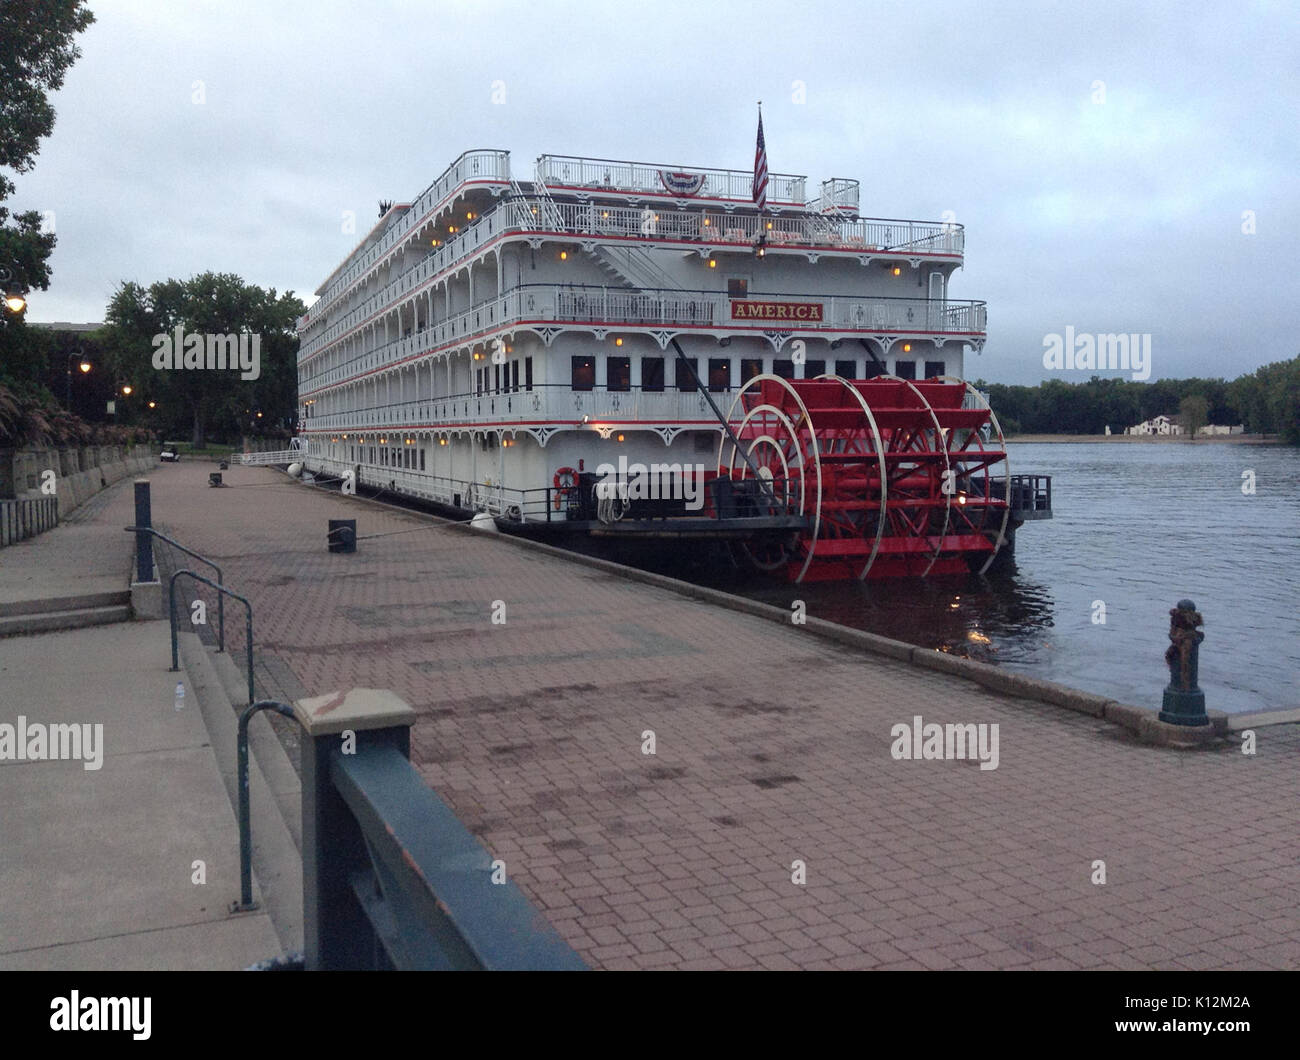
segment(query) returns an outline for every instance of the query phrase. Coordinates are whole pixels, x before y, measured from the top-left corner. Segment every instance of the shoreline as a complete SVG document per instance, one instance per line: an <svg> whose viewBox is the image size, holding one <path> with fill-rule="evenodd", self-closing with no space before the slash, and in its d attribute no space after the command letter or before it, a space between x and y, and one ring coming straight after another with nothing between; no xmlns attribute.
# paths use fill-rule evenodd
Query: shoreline
<svg viewBox="0 0 1300 1060"><path fill-rule="evenodd" d="M1209 444L1220 443L1235 444L1280 445L1286 444L1281 438L1275 435L1244 434L1191 437L1178 435L1127 435L1123 434L1101 435L1069 434L1020 434L1006 436L1007 443L1063 444L1067 443L1142 444Z"/></svg>

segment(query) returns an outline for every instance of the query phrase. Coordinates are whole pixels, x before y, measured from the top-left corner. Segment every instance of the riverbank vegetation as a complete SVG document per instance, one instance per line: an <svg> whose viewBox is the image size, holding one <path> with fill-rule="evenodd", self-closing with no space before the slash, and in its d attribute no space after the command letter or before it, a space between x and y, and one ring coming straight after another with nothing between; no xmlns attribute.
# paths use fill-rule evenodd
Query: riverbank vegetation
<svg viewBox="0 0 1300 1060"><path fill-rule="evenodd" d="M1033 386L1017 386L976 381L975 386L989 395L990 402L1007 434L1062 434L1103 435L1107 425L1114 434L1162 414L1175 418L1188 415L1198 424L1243 425L1249 434L1277 434L1291 444L1300 445L1300 354L1291 360L1275 362L1232 380L1195 378L1141 382L1095 376L1083 384L1052 380Z"/></svg>

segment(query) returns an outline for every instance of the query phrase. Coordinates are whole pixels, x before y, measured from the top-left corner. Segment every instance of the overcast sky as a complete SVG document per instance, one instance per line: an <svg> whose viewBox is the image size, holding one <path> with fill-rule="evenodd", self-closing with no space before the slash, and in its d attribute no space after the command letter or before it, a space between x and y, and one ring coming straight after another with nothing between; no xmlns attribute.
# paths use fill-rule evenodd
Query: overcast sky
<svg viewBox="0 0 1300 1060"><path fill-rule="evenodd" d="M989 302L989 341L966 375L1011 383L1043 379L1044 335L1065 331L1151 333L1153 376L1235 375L1300 352L1292 327L1300 308L1293 256L1300 233L1300 10L1295 3L997 2L677 2L415 2L94 0L97 23L78 39L83 53L56 97L57 125L9 205L52 212L58 239L50 291L32 293L30 320L101 321L109 295L124 278L146 283L213 269L307 298L357 241L341 223L350 209L364 232L381 197L409 202L466 148L508 148L516 174L528 180L537 154L549 153L743 169L752 167L756 100L763 100L771 170L808 175L810 196L826 176L859 178L863 216L939 219L950 209L967 230L967 265L953 277L949 296ZM493 103L494 81L504 82L505 102Z"/></svg>

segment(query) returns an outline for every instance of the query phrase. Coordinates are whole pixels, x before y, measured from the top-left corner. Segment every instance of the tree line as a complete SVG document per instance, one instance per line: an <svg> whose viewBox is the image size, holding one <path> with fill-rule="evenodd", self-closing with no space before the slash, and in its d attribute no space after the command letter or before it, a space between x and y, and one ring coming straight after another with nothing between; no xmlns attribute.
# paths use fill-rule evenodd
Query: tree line
<svg viewBox="0 0 1300 1060"><path fill-rule="evenodd" d="M1011 385L976 381L975 386L986 393L1005 433L1104 434L1107 425L1114 434L1162 414L1175 418L1193 408L1195 419L1213 425L1243 425L1248 433L1280 435L1289 443L1300 445L1300 354L1290 360L1272 363L1232 380L1203 378L1169 379L1145 382L1095 376L1081 384L1052 379L1034 386Z"/></svg>

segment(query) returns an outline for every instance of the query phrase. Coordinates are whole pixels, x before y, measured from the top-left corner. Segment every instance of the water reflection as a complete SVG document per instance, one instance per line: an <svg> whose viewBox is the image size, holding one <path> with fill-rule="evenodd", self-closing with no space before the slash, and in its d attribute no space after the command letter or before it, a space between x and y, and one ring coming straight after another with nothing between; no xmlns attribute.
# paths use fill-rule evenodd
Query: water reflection
<svg viewBox="0 0 1300 1060"><path fill-rule="evenodd" d="M1300 586L1300 453L1296 449L1207 442L1191 444L1091 443L1011 446L1015 470L1053 474L1055 518L1020 528L1015 561L996 575L937 580L792 584L759 580L714 557L677 550L677 560L654 563L655 569L788 609L795 600L805 600L808 614L929 648L944 650L1156 709L1168 674L1163 662L1170 607L1183 596L1193 598L1207 618L1200 674L1209 707L1230 712L1300 707L1300 625L1295 618ZM1253 470L1258 492L1242 494L1243 470Z"/></svg>

